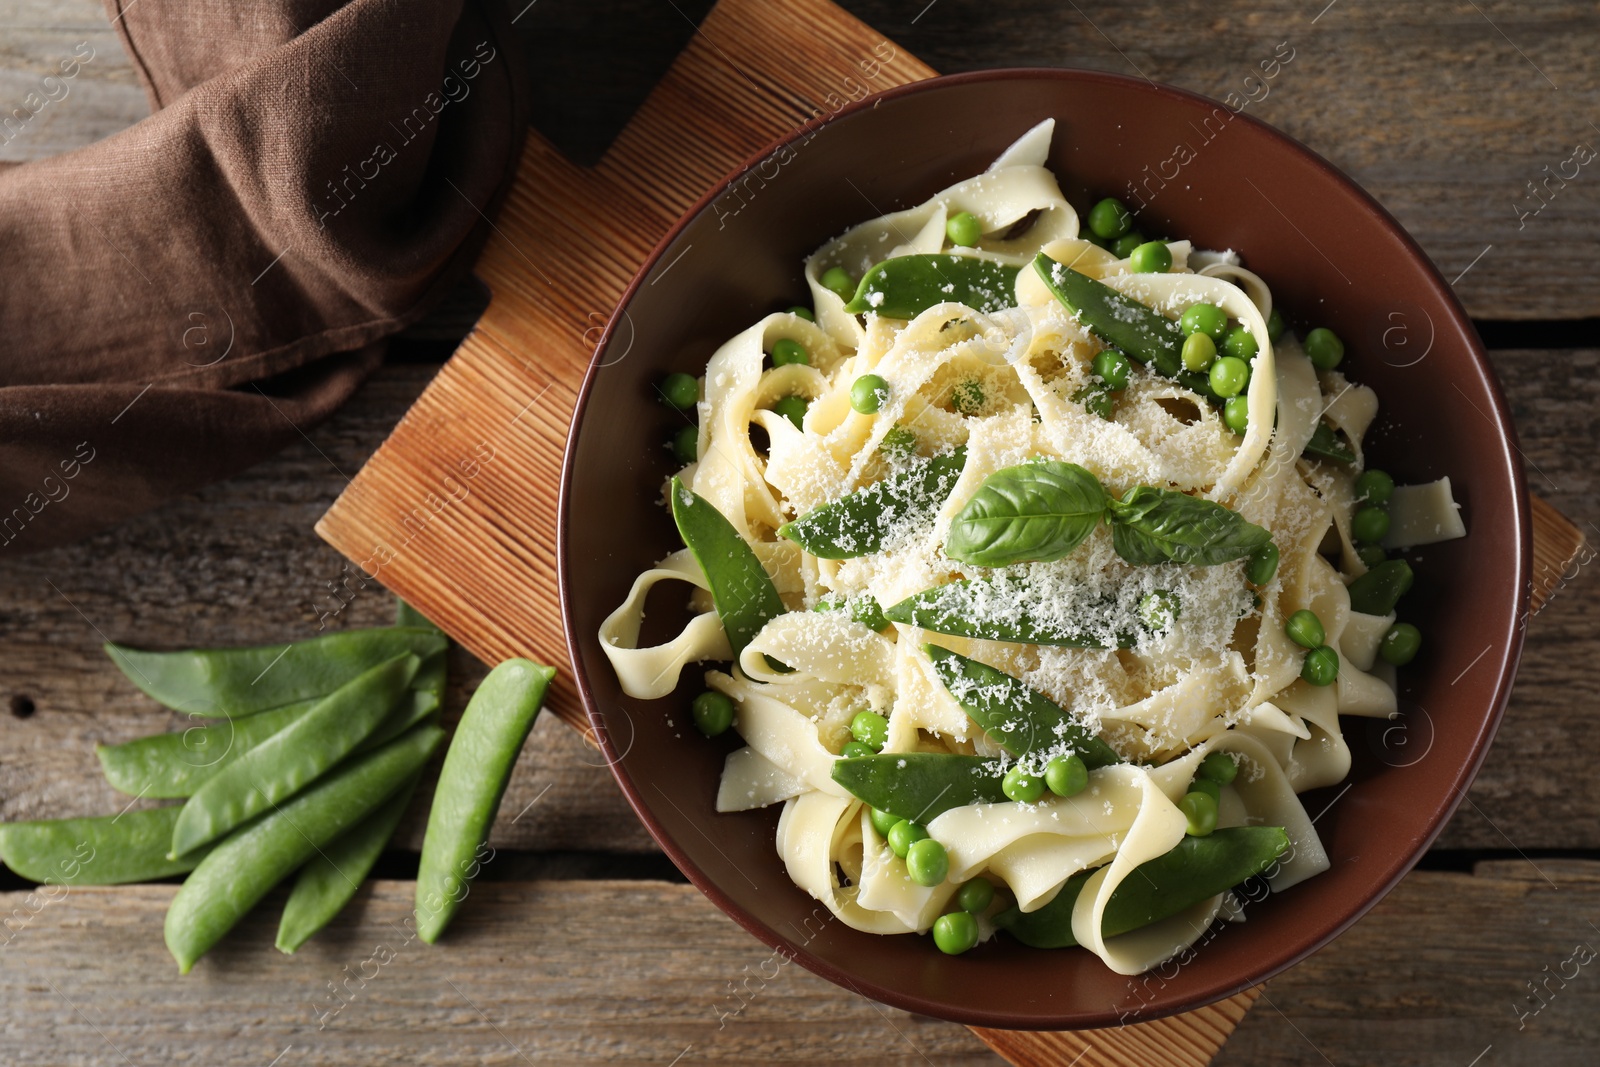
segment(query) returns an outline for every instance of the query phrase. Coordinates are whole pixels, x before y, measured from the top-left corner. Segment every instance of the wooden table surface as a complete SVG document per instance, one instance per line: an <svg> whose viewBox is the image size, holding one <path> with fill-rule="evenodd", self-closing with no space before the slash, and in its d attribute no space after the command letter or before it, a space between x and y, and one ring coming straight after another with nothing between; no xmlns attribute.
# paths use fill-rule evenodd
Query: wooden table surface
<svg viewBox="0 0 1600 1067"><path fill-rule="evenodd" d="M497 852L445 945L424 947L403 936L421 826L407 825L354 909L294 958L271 950L275 896L193 975L179 981L160 940L169 885L75 891L45 902L8 874L0 885L0 1061L73 1064L552 1063L999 1063L966 1029L877 1006L775 959L687 886L638 825L599 759L558 722L544 721L521 758L492 839ZM1594 466L1599 436L1600 159L1572 171L1575 148L1600 148L1596 8L1575 3L1114 3L1035 0L847 0L843 5L944 72L1007 65L1069 65L1138 73L1215 96L1254 94L1250 112L1304 140L1374 193L1425 246L1479 324L1509 394L1533 488L1600 541ZM1530 625L1522 672L1498 740L1467 800L1419 869L1343 938L1269 985L1218 1064L1592 1064L1600 1033L1600 849L1600 747L1593 730L1600 627L1589 571L1575 560L1570 580ZM270 462L79 545L0 562L0 712L0 820L104 813L125 803L102 782L91 748L180 724L128 686L97 648L106 637L165 647L273 641L312 634L351 570L311 527L449 354L483 299L469 286L397 344L393 360L342 413ZM543 0L521 16L539 88L535 124L578 159L592 158L623 122L708 6L668 0ZM0 113L7 113L81 40L96 51L68 94L0 144L0 160L25 160L71 149L138 121L145 103L104 15L92 0L0 0ZM338 614L336 626L372 625L390 617L389 597L369 585ZM1251 70L1285 40L1296 56L1263 91ZM449 707L454 715L484 668L458 654Z"/></svg>

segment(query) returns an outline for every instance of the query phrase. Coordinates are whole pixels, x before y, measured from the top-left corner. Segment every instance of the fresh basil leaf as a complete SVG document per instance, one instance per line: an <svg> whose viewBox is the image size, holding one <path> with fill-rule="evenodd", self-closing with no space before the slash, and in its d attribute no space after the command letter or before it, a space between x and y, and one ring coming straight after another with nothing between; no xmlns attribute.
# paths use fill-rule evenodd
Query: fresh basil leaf
<svg viewBox="0 0 1600 1067"><path fill-rule="evenodd" d="M1114 548L1120 557L1134 566L1171 562L1209 567L1245 557L1270 541L1270 533L1222 505L1174 491L1139 485L1128 492L1122 500L1108 501Z"/></svg>
<svg viewBox="0 0 1600 1067"><path fill-rule="evenodd" d="M957 448L953 453L911 462L902 470L873 485L815 509L780 527L778 533L800 545L806 552L824 559L850 559L878 552L907 524L928 521L952 491L965 463L965 448Z"/></svg>
<svg viewBox="0 0 1600 1067"><path fill-rule="evenodd" d="M852 314L871 312L891 318L910 319L930 307L947 302L959 303L982 312L992 312L1016 306L1015 280L1020 268L969 255L935 254L918 254L891 258L872 267L862 279L852 300L844 308Z"/></svg>
<svg viewBox="0 0 1600 1067"><path fill-rule="evenodd" d="M987 664L963 656L942 646L929 644L924 647L942 683L968 716L996 742L1017 757L1052 748L1066 742L1091 770L1121 762L1114 749L1072 720L1067 712L1049 698L1018 679Z"/></svg>
<svg viewBox="0 0 1600 1067"><path fill-rule="evenodd" d="M952 521L945 548L949 558L986 567L1001 567L1024 561L1047 562L1063 558L1080 545L1094 529L1106 507L1106 494L1094 475L1079 465L1053 460L1003 468L990 475Z"/></svg>
<svg viewBox="0 0 1600 1067"><path fill-rule="evenodd" d="M982 580L959 580L925 590L883 610L886 619L940 634L984 640L1084 648L1132 648L1143 634L1129 630L1113 630L1107 620L1120 617L1115 597L1082 591L1082 596L1051 594L1023 576L1005 575Z"/></svg>

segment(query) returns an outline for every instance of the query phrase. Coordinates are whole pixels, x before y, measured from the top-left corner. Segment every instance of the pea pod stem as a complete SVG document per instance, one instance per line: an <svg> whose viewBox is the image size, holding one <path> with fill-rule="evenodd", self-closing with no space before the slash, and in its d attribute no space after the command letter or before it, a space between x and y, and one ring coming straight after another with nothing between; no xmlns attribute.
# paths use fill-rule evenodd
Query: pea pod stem
<svg viewBox="0 0 1600 1067"><path fill-rule="evenodd" d="M1134 868L1113 891L1101 916L1103 936L1110 937L1138 929L1176 914L1269 869L1290 844L1286 831L1279 827L1250 826L1220 829L1204 837L1185 836L1172 850ZM1053 899L1033 912L1022 913L1014 906L996 916L995 923L1029 946L1040 948L1061 948L1079 944L1072 930L1072 914L1083 886L1095 872L1090 870L1071 877Z"/></svg>
<svg viewBox="0 0 1600 1067"><path fill-rule="evenodd" d="M17 875L44 884L85 885L111 885L155 880L190 871L202 860L203 851L175 860L168 857L173 828L180 809L175 806L124 812L113 816L0 824L0 858Z"/></svg>
<svg viewBox="0 0 1600 1067"><path fill-rule="evenodd" d="M184 974L275 885L335 838L371 812L419 770L443 738L443 729L425 724L381 748L353 760L226 839L199 862L172 901L165 920L165 941Z"/></svg>
<svg viewBox="0 0 1600 1067"><path fill-rule="evenodd" d="M214 839L291 796L329 770L379 727L407 688L420 663L409 652L369 670L345 684L293 722L201 785L182 809L173 831L172 854L177 857Z"/></svg>
<svg viewBox="0 0 1600 1067"><path fill-rule="evenodd" d="M455 914L480 863L480 850L484 846L517 757L543 703L554 669L523 659L511 659L493 669L469 701L447 752L429 815L416 883L416 914L419 936L427 943L436 941Z"/></svg>

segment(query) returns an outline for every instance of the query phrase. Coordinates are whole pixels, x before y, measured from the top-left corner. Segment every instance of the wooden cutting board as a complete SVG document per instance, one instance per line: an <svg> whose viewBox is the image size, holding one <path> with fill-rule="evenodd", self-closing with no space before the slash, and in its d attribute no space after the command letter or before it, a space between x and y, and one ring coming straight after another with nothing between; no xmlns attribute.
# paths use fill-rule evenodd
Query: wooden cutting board
<svg viewBox="0 0 1600 1067"><path fill-rule="evenodd" d="M578 168L532 131L518 173L476 271L491 291L491 302L473 332L316 528L327 541L489 663L518 655L564 666L568 663L560 616L555 559L557 499L561 461L577 392L601 333L628 282L672 223L711 187L777 137L867 95L936 73L897 45L826 0L721 0L597 167ZM1082 1067L1208 1064L1261 992L1260 987L1185 1015L1103 1031L1044 1033L973 1030L1001 1055L1017 1065L1073 1064ZM1536 600L1553 587L1583 541L1577 530L1551 507L1535 500ZM562 672L551 697L550 710L586 735L589 728L567 671Z"/></svg>

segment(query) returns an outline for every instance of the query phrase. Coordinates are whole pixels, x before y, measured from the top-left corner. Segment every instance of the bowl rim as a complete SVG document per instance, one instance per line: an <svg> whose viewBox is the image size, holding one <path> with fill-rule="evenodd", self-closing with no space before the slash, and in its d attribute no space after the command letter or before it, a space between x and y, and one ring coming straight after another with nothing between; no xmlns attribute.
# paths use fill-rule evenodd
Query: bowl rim
<svg viewBox="0 0 1600 1067"><path fill-rule="evenodd" d="M1036 1030L1089 1029L1117 1025L1125 1014L1113 1009L1071 1012L974 1010L863 980L782 936L737 904L680 849L654 815L641 790L625 772L581 666L581 637L574 629L569 534L571 490L579 434L593 388L619 324L635 296L681 233L744 175L772 154L832 123L897 98L977 82L1038 79L1104 85L1215 107L1228 105L1204 95L1154 80L1082 68L1004 67L935 76L889 88L803 122L747 156L684 211L655 244L621 294L592 355L575 402L563 455L557 514L557 571L563 632L575 682L589 725L624 796L651 836L687 879L727 916L770 948L787 952L809 970L835 984L897 1008L971 1026ZM1471 757L1456 771L1449 796L1438 806L1412 848L1375 883L1372 891L1331 924L1262 956L1265 965L1238 978L1215 982L1187 998L1140 1014L1143 1022L1201 1008L1268 981L1329 944L1381 901L1420 861L1462 802L1488 753L1507 706L1523 650L1526 627L1518 623L1500 650L1489 710L1472 742ZM1516 458L1522 453L1501 385L1468 313L1429 256L1403 226L1359 184L1304 143L1259 118L1230 108L1235 120L1242 119L1355 194L1357 204L1400 240L1431 290L1461 328L1472 367L1487 386L1504 463L1511 476L1516 531L1515 618L1526 621L1530 596L1532 557L1531 514L1524 470Z"/></svg>

